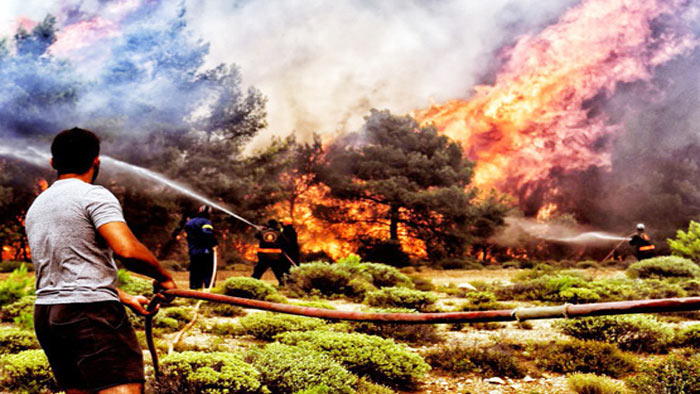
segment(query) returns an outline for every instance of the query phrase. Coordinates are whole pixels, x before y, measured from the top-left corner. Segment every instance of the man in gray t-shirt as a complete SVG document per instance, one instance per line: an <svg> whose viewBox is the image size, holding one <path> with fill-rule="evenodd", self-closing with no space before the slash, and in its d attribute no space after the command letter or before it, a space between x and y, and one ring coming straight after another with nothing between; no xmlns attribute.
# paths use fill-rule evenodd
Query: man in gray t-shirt
<svg viewBox="0 0 700 394"><path fill-rule="evenodd" d="M120 257L128 269L151 277L164 289L176 288L171 275L163 269L150 251L136 239L126 224L118 200L104 187L93 185L99 169L99 139L90 131L75 128L58 133L52 144L52 166L58 171L58 180L37 197L27 212L25 225L36 276L35 330L40 343L48 358L59 386L69 394L98 393L142 393L144 380L142 352L122 304L141 314L146 314L145 306L148 301L145 297L128 294L117 288L117 267L113 258L113 253Z"/></svg>

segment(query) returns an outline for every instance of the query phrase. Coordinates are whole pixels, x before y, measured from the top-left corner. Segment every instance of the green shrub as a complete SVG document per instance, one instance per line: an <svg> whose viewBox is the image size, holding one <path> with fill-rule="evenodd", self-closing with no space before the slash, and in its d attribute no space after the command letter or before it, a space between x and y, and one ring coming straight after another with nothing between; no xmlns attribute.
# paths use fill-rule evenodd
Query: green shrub
<svg viewBox="0 0 700 394"><path fill-rule="evenodd" d="M38 349L27 350L14 354L4 355L0 357L0 387L15 392L28 393L32 394L36 393L57 392L58 388L55 382L47 359L43 351Z"/></svg>
<svg viewBox="0 0 700 394"><path fill-rule="evenodd" d="M413 309L423 312L433 311L438 297L432 293L408 288L396 287L387 287L367 293L364 302L371 306L382 307L392 307Z"/></svg>
<svg viewBox="0 0 700 394"><path fill-rule="evenodd" d="M155 392L159 393L208 394L245 394L264 393L268 392L262 385L259 372L251 365L247 363L235 354L219 352L184 352L169 354L161 359L161 371L162 375L159 381L155 382Z"/></svg>
<svg viewBox="0 0 700 394"><path fill-rule="evenodd" d="M425 360L434 368L455 374L475 372L482 376L493 376L517 378L525 377L527 371L517 360L515 356L516 350L506 344L501 343L486 345L469 345L462 343L452 343L447 346L431 349L425 353Z"/></svg>
<svg viewBox="0 0 700 394"><path fill-rule="evenodd" d="M673 355L661 360L645 365L642 369L640 373L630 378L626 381L627 385L633 389L636 394L656 394L660 393L673 394L700 393L700 357L696 352L695 355L689 358Z"/></svg>
<svg viewBox="0 0 700 394"><path fill-rule="evenodd" d="M155 316L153 320L153 326L164 330L167 332L174 332L182 329L193 319L194 315L193 310L187 307L168 307L166 308L161 308ZM143 327L142 318L139 316L132 316L136 323L133 323L134 327Z"/></svg>
<svg viewBox="0 0 700 394"><path fill-rule="evenodd" d="M326 331L310 331L308 332L292 332L279 335L276 339L285 344L298 346L325 353L343 365L351 371L361 376L366 376L377 382L393 386L415 387L430 369L421 356L413 352L404 345L398 344L391 340L369 335L357 333L346 333Z"/></svg>
<svg viewBox="0 0 700 394"><path fill-rule="evenodd" d="M18 327L23 329L32 331L34 328L34 320L33 313L26 312L22 312L21 314L13 319L13 324Z"/></svg>
<svg viewBox="0 0 700 394"><path fill-rule="evenodd" d="M26 265L22 265L11 273L8 278L0 282L0 306L2 306L13 303L25 296L33 294L32 285L32 281L28 274L28 270Z"/></svg>
<svg viewBox="0 0 700 394"><path fill-rule="evenodd" d="M652 278L659 279L675 277L686 278L700 278L700 267L692 261L683 257L673 256L661 256L639 261L629 266L626 271L628 276L632 278L640 278L645 279Z"/></svg>
<svg viewBox="0 0 700 394"><path fill-rule="evenodd" d="M239 328L237 333L240 335L251 335L258 339L269 341L278 334L286 332L299 331L307 331L321 328L326 325L325 321L321 319L294 315L288 315L276 313L264 312L266 313L258 313L250 314L239 319Z"/></svg>
<svg viewBox="0 0 700 394"><path fill-rule="evenodd" d="M33 349L39 349L39 344L34 333L31 331L15 328L0 327L0 349L4 355L4 353L16 353L24 350Z"/></svg>
<svg viewBox="0 0 700 394"><path fill-rule="evenodd" d="M513 309L514 306L496 301L496 297L493 293L486 291L469 291L464 293L464 297L468 299L469 302L461 305L458 309L460 311L479 311L494 310Z"/></svg>
<svg viewBox="0 0 700 394"><path fill-rule="evenodd" d="M616 344L620 349L641 352L656 352L663 351L673 339L673 330L668 326L658 321L655 316L635 315L611 316L589 317L558 321L555 325L564 333L583 340L597 340Z"/></svg>
<svg viewBox="0 0 700 394"><path fill-rule="evenodd" d="M23 314L33 314L34 304L36 297L34 296L26 296L19 299L12 303L0 307L0 320L6 322L10 322L19 317Z"/></svg>
<svg viewBox="0 0 700 394"><path fill-rule="evenodd" d="M313 262L294 267L291 269L287 279L287 283L288 291L294 296L302 297L308 295L315 295L333 298L336 297L346 297L354 300L358 300L364 297L365 293L376 288L371 284L371 279L367 273L363 273L356 266L349 264L331 264L324 262Z"/></svg>
<svg viewBox="0 0 700 394"><path fill-rule="evenodd" d="M576 373L567 377L567 382L570 389L577 394L621 394L624 392L619 383L612 379L594 374L584 374Z"/></svg>
<svg viewBox="0 0 700 394"><path fill-rule="evenodd" d="M598 301L599 297L595 292L587 290L590 286L591 281L581 276L574 273L551 273L551 271L542 269L536 269L531 271L530 275L526 274L513 285L496 289L496 294L499 299L509 299L529 301L535 300L555 302L559 303L564 302L593 302ZM531 276L535 278L527 279Z"/></svg>
<svg viewBox="0 0 700 394"><path fill-rule="evenodd" d="M700 324L694 324L685 328L677 334L676 345L678 346L685 347L700 348Z"/></svg>
<svg viewBox="0 0 700 394"><path fill-rule="evenodd" d="M371 279L371 283L375 288L390 287L406 287L413 288L413 283L410 277L402 273L395 267L383 264L375 263L361 263L359 266L359 271L368 274Z"/></svg>
<svg viewBox="0 0 700 394"><path fill-rule="evenodd" d="M413 283L412 287L418 290L427 291L431 291L435 290L435 285L428 279L421 277L417 275L409 275L409 277Z"/></svg>
<svg viewBox="0 0 700 394"><path fill-rule="evenodd" d="M567 341L561 341L545 344L535 344L533 351L536 363L540 367L549 371L561 373L581 372L586 373L604 374L613 377L619 377L635 369L634 359L631 355L624 353L615 345L596 341L586 341L576 339Z"/></svg>
<svg viewBox="0 0 700 394"><path fill-rule="evenodd" d="M234 305L227 304L221 303L210 302L206 302L202 304L202 311L206 313L224 317L230 317L245 316L247 313L244 308Z"/></svg>
<svg viewBox="0 0 700 394"><path fill-rule="evenodd" d="M153 281L132 275L129 271L122 269L118 270L117 287L130 294L139 295L143 295L150 298L153 294Z"/></svg>
<svg viewBox="0 0 700 394"><path fill-rule="evenodd" d="M261 379L268 388L274 393L292 393L313 387L317 387L310 393L326 393L351 394L355 392L353 386L358 379L336 361L324 354L299 347L286 345L278 343L272 343L261 349L252 350L246 355L246 359L259 371Z"/></svg>
<svg viewBox="0 0 700 394"><path fill-rule="evenodd" d="M230 296L274 302L286 302L286 299L278 293L276 289L271 285L261 280L249 277L229 277L221 286L223 294Z"/></svg>
<svg viewBox="0 0 700 394"><path fill-rule="evenodd" d="M687 233L680 230L677 231L675 239L666 239L671 250L674 255L684 257L694 261L700 264L700 223L691 220Z"/></svg>
<svg viewBox="0 0 700 394"><path fill-rule="evenodd" d="M336 308L332 305L329 303L322 301L295 301L297 302L293 302L293 305L312 308L323 309L335 310Z"/></svg>
<svg viewBox="0 0 700 394"><path fill-rule="evenodd" d="M384 323L358 322L354 321L349 323L352 331L366 334L379 336L383 338L391 338L397 340L420 344L429 343L437 343L443 341L439 333L435 324L406 324ZM414 311L409 309L393 308L391 309L373 309L366 312L379 313L410 313Z"/></svg>

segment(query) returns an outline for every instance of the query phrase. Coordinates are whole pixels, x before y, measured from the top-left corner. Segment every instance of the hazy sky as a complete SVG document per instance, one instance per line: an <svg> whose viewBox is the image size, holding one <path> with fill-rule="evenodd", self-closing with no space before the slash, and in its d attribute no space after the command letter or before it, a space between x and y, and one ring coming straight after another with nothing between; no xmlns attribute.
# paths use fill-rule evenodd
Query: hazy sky
<svg viewBox="0 0 700 394"><path fill-rule="evenodd" d="M268 130L258 137L258 141L267 140L270 133L284 135L294 131L303 136L315 132L326 134L358 128L370 108L388 109L400 115L447 99L467 97L474 84L488 77L497 61L497 50L522 34L537 32L542 26L553 22L574 0L493 0L488 2L471 0L387 0L379 1L357 0L281 0L219 1L185 0L187 21L194 34L211 45L205 68L221 63L234 63L240 66L244 84L258 87L268 98ZM137 8L142 0L101 1L91 0L77 1L5 0L0 3L0 32L4 37L13 33L21 20L41 20L49 13L58 16L60 27L79 14L81 19L99 18L118 22L125 10ZM174 15L178 2L167 3Z"/></svg>

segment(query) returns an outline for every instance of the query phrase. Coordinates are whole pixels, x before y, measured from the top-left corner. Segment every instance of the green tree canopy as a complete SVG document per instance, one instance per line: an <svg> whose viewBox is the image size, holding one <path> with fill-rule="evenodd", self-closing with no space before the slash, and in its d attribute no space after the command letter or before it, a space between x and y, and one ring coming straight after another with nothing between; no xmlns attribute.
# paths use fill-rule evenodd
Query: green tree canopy
<svg viewBox="0 0 700 394"><path fill-rule="evenodd" d="M329 187L331 197L351 201L364 201L385 207L385 211L375 211L380 214L388 215L390 240L399 240L399 226L403 225L409 236L424 240L430 256L436 258L459 255L463 253L468 242L476 235L490 235L490 229L502 222L504 209L489 199L478 202L476 189L469 188L474 164L465 157L460 146L445 136L439 135L433 127L420 127L415 120L408 116L396 116L387 111L372 110L361 130L338 139L328 148L324 162L318 169L318 179ZM339 214L345 214L340 210L331 210Z"/></svg>

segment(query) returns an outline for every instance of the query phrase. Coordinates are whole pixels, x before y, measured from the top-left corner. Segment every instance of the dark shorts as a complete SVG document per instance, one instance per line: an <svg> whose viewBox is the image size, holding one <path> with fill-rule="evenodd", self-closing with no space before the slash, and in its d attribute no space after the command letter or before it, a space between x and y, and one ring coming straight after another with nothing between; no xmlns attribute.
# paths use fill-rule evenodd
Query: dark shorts
<svg viewBox="0 0 700 394"><path fill-rule="evenodd" d="M95 391L123 384L140 382L144 381L143 355L134 331L128 319L123 305L116 301L91 303L44 305L35 305L35 330L39 341L47 356L57 382L64 389L79 389Z"/></svg>

